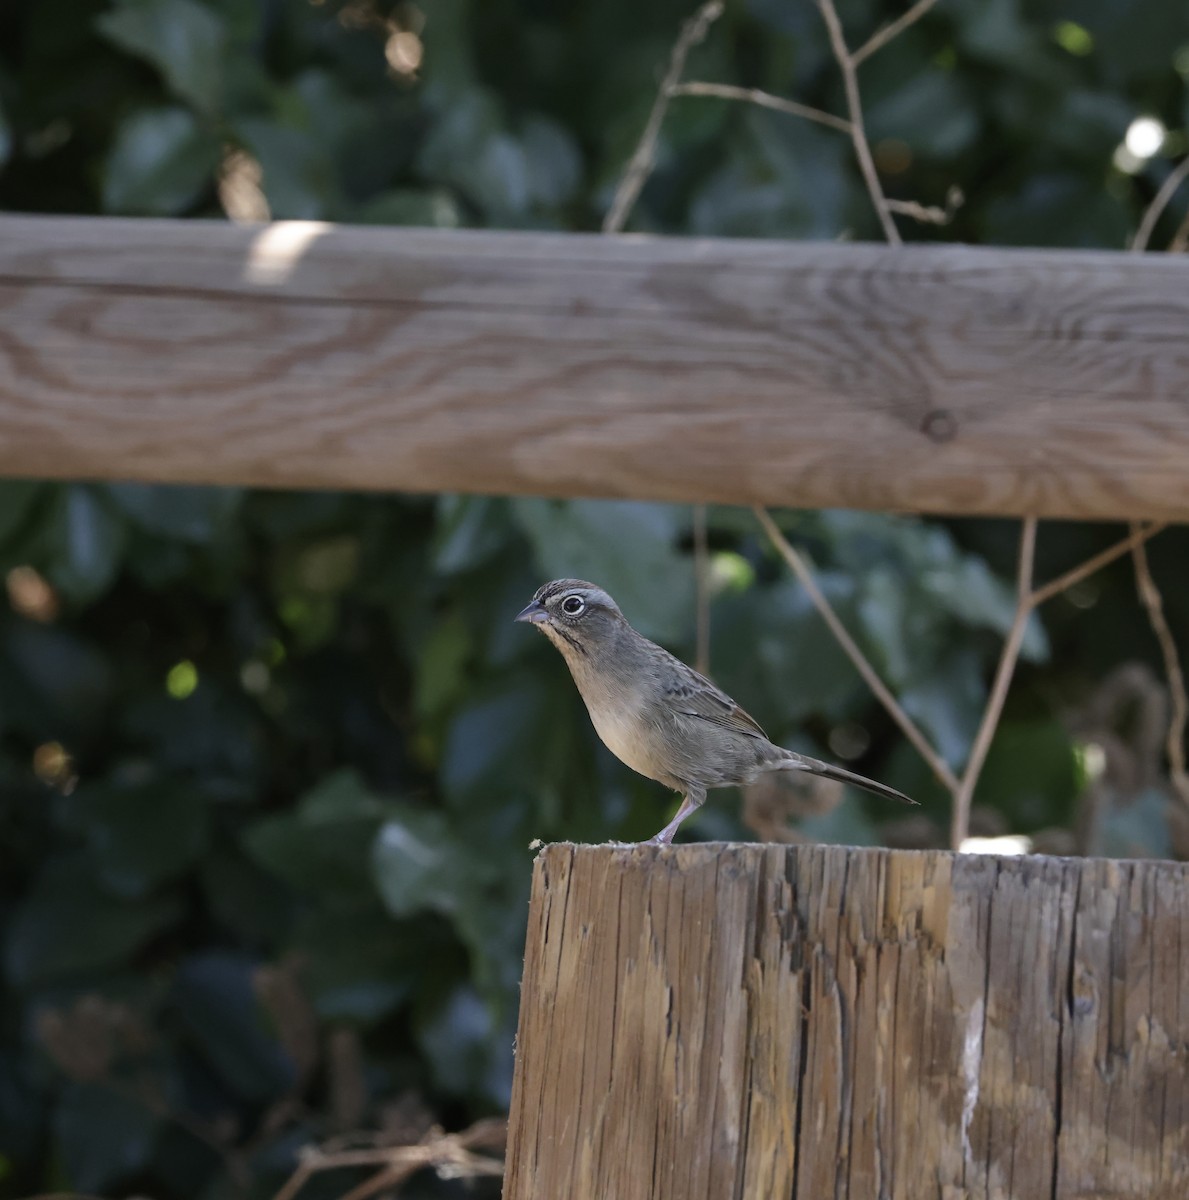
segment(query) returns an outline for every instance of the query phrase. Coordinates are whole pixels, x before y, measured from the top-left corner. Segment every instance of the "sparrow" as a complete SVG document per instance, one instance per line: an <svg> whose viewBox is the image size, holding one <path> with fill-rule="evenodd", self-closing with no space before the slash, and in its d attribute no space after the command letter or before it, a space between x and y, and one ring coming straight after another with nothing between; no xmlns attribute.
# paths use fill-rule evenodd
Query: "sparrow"
<svg viewBox="0 0 1189 1200"><path fill-rule="evenodd" d="M703 803L710 788L747 785L768 772L804 772L860 787L878 795L915 805L915 801L889 786L774 744L750 715L708 679L632 628L609 593L591 582L561 578L543 585L514 620L535 625L562 653L600 739L616 757L633 770L682 794L683 800L673 819L649 841L654 844L670 844L681 823Z"/></svg>

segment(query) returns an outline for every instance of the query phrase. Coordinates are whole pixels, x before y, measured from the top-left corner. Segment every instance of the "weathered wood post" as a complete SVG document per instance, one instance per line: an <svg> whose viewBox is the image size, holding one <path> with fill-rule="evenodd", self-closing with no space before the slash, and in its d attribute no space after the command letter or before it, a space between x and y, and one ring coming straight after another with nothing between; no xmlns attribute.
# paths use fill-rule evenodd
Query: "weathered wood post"
<svg viewBox="0 0 1189 1200"><path fill-rule="evenodd" d="M711 843L670 848L553 845L541 852L534 869L504 1200L926 1200L1108 1200L1182 1200L1189 1195L1189 864Z"/></svg>

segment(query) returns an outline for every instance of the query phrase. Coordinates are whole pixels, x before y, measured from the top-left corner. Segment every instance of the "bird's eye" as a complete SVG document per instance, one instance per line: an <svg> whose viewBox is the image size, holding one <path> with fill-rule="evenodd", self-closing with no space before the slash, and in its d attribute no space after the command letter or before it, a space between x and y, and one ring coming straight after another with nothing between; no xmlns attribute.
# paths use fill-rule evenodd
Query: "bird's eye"
<svg viewBox="0 0 1189 1200"><path fill-rule="evenodd" d="M566 615L573 616L579 615L585 609L585 603L581 598L575 595L571 595L564 600L561 606L562 610Z"/></svg>

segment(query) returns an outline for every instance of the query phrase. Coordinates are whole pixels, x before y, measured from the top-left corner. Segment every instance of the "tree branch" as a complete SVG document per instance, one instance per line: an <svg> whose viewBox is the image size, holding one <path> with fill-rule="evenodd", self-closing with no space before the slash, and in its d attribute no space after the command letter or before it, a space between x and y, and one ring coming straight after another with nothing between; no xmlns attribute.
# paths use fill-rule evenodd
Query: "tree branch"
<svg viewBox="0 0 1189 1200"><path fill-rule="evenodd" d="M1162 596L1152 577L1145 548L1142 542L1137 542L1132 549L1138 593L1160 647L1169 688L1171 713L1166 738L1166 745L1171 785L1182 803L1189 809L1189 774L1186 770L1185 747L1186 726L1189 721L1189 699L1176 645L1164 614ZM1138 527L1132 524L1133 534Z"/></svg>
<svg viewBox="0 0 1189 1200"><path fill-rule="evenodd" d="M669 62L639 142L616 192L602 226L603 233L614 233L622 230L642 188L653 168L657 142L673 89L678 84L689 52L704 39L711 25L723 12L723 0L707 0L683 26L670 54Z"/></svg>
<svg viewBox="0 0 1189 1200"><path fill-rule="evenodd" d="M951 847L956 851L968 835L970 811L974 792L992 741L1000 720L1028 623L1034 608L1032 588L1037 522L1035 516L1029 516L1022 522L1017 572L1017 606L1001 654L991 691L963 773L960 786L954 795L951 830Z"/></svg>
<svg viewBox="0 0 1189 1200"><path fill-rule="evenodd" d="M856 68L869 57L882 48L919 19L936 4L938 0L919 0L901 16L878 31L857 50L851 54L851 61Z"/></svg>
<svg viewBox="0 0 1189 1200"><path fill-rule="evenodd" d="M1141 252L1147 248L1156 225L1178 188L1189 176L1189 156L1187 156L1168 176L1144 212L1130 247L1132 251Z"/></svg>
<svg viewBox="0 0 1189 1200"><path fill-rule="evenodd" d="M833 0L816 0L825 24L833 53L842 74L852 141L860 170L886 239L891 245L898 246L903 243L891 215L877 173L866 134L857 77L856 64L847 48L841 24Z"/></svg>
<svg viewBox="0 0 1189 1200"><path fill-rule="evenodd" d="M669 95L673 97L683 96L708 97L745 102L818 123L849 135L853 132L850 122L833 114L753 88L745 88L733 85L696 81L676 84L670 90Z"/></svg>
<svg viewBox="0 0 1189 1200"><path fill-rule="evenodd" d="M953 794L959 786L959 781L951 769L900 705L846 629L818 585L811 569L799 553L787 540L768 512L756 506L753 511L771 542L792 569L834 637L883 706L943 785Z"/></svg>
<svg viewBox="0 0 1189 1200"><path fill-rule="evenodd" d="M695 665L697 670L705 675L710 675L710 569L707 526L708 510L706 504L696 504L693 509L693 528L696 610L696 650Z"/></svg>
<svg viewBox="0 0 1189 1200"><path fill-rule="evenodd" d="M1032 606L1036 607L1068 589L1118 558L1126 554L1136 546L1148 540L1167 527L1165 523L1155 523L1142 529L1134 528L1129 536L1034 591L1032 597Z"/></svg>

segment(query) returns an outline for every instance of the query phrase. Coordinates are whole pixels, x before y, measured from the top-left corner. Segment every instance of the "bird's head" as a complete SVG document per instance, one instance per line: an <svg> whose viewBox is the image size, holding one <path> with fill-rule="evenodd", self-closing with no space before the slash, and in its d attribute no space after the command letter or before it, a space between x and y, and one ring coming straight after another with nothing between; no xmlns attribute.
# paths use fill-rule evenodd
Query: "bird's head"
<svg viewBox="0 0 1189 1200"><path fill-rule="evenodd" d="M575 655L589 657L613 641L618 632L626 626L626 621L612 597L597 585L577 579L560 579L548 583L539 588L532 600L514 619L533 624L545 634L568 659Z"/></svg>

